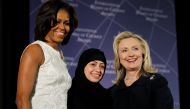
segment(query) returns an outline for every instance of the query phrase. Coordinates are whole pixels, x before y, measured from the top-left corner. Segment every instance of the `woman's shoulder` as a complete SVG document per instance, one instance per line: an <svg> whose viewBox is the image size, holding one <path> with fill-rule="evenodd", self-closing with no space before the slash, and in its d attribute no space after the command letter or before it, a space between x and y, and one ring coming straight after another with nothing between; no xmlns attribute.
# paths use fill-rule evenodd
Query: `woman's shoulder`
<svg viewBox="0 0 190 109"><path fill-rule="evenodd" d="M118 83L120 84L114 84L108 88L108 91L112 94L113 94L118 91L126 87L124 86L123 82Z"/></svg>
<svg viewBox="0 0 190 109"><path fill-rule="evenodd" d="M151 73L150 72L149 77L150 80L159 81L166 81L166 79L162 74L158 73Z"/></svg>
<svg viewBox="0 0 190 109"><path fill-rule="evenodd" d="M37 44L30 44L24 49L23 54L36 54L38 56L42 53L43 53L41 46Z"/></svg>
<svg viewBox="0 0 190 109"><path fill-rule="evenodd" d="M113 91L111 90L115 89L116 85L114 84L108 88L106 89L109 91Z"/></svg>
<svg viewBox="0 0 190 109"><path fill-rule="evenodd" d="M154 85L153 86L161 87L169 84L168 83L168 82L166 78L161 74L157 73L154 73L149 75L149 80L152 82L150 83Z"/></svg>
<svg viewBox="0 0 190 109"><path fill-rule="evenodd" d="M32 62L37 64L41 64L43 61L44 57L43 56L43 52L40 46L36 44L29 44L23 51L21 57L20 56L20 61L25 62L31 62L32 64Z"/></svg>

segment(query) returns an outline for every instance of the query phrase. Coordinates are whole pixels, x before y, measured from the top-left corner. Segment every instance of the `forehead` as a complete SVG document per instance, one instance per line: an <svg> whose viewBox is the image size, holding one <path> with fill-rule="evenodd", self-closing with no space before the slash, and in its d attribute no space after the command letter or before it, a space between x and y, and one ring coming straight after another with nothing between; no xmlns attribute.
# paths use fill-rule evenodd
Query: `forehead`
<svg viewBox="0 0 190 109"><path fill-rule="evenodd" d="M64 9L60 9L57 14L57 18L61 19L64 18L65 20L65 18L69 19L70 17L68 12Z"/></svg>
<svg viewBox="0 0 190 109"><path fill-rule="evenodd" d="M103 61L99 60L94 60L89 62L90 63L97 63L104 64Z"/></svg>
<svg viewBox="0 0 190 109"><path fill-rule="evenodd" d="M137 46L141 44L139 40L135 38L124 38L126 39L122 39L119 44L119 47L127 46L125 47L130 46Z"/></svg>

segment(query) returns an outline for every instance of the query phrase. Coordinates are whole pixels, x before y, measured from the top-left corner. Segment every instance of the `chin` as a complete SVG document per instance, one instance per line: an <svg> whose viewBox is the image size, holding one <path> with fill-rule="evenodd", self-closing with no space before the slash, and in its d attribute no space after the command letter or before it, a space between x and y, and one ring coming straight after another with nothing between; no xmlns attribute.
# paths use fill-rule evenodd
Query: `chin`
<svg viewBox="0 0 190 109"><path fill-rule="evenodd" d="M57 40L58 43L62 43L64 40L65 39L61 38Z"/></svg>
<svg viewBox="0 0 190 109"><path fill-rule="evenodd" d="M90 82L97 83L99 82L99 79L95 79Z"/></svg>

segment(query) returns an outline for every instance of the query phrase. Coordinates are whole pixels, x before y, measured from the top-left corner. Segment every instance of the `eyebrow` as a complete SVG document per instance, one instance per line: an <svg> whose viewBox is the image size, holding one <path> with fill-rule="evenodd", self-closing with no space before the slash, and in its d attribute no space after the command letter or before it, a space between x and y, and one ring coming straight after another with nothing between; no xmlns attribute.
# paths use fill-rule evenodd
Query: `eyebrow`
<svg viewBox="0 0 190 109"><path fill-rule="evenodd" d="M57 20L66 21L71 21L69 19L65 19L57 18Z"/></svg>
<svg viewBox="0 0 190 109"><path fill-rule="evenodd" d="M104 64L104 62L100 60L95 60L90 62L94 62L99 63L96 61L100 61L100 64Z"/></svg>

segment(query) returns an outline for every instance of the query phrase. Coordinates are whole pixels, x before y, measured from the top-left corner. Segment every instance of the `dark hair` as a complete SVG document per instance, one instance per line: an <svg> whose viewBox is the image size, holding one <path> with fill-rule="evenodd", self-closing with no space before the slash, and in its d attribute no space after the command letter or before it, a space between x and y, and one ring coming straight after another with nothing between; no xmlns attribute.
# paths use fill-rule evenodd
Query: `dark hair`
<svg viewBox="0 0 190 109"><path fill-rule="evenodd" d="M43 4L39 10L39 11L36 17L35 34L35 40L40 40L45 41L45 37L52 27L54 27L57 23L57 14L60 9L64 9L65 10L69 13L70 19L70 31L63 41L62 44L62 45L66 45L68 43L72 33L77 27L78 25L78 19L75 11L73 7L66 3L61 0L49 0ZM53 25L51 24L53 21Z"/></svg>

